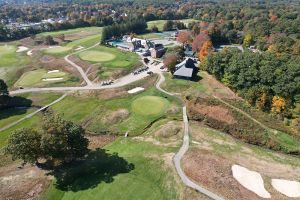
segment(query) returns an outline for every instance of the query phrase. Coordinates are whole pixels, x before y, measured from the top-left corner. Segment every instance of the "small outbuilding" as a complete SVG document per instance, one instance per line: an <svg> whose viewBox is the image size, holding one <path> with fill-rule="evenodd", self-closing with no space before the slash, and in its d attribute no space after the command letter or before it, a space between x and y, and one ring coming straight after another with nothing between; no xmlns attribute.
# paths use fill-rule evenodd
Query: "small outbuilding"
<svg viewBox="0 0 300 200"><path fill-rule="evenodd" d="M176 78L181 79L190 80L197 75L198 71L198 67L194 64L198 63L194 60L190 58L187 58L182 62L175 66L176 69L173 75L175 79Z"/></svg>

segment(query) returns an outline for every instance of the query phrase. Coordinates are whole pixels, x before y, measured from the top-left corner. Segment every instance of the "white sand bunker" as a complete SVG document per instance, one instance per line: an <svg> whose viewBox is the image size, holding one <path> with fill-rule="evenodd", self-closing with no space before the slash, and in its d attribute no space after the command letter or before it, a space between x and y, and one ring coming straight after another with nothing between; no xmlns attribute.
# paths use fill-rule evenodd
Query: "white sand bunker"
<svg viewBox="0 0 300 200"><path fill-rule="evenodd" d="M52 70L47 72L48 74L53 73L58 73L60 71L58 70Z"/></svg>
<svg viewBox="0 0 300 200"><path fill-rule="evenodd" d="M137 87L128 91L129 94L138 93L136 92L142 91L145 89L141 87Z"/></svg>
<svg viewBox="0 0 300 200"><path fill-rule="evenodd" d="M34 53L31 53L34 51L32 50L31 50L27 52L27 55L30 56Z"/></svg>
<svg viewBox="0 0 300 200"><path fill-rule="evenodd" d="M79 46L74 50L77 51L83 49L85 47Z"/></svg>
<svg viewBox="0 0 300 200"><path fill-rule="evenodd" d="M15 51L18 53L23 52L28 50L30 48L28 48L24 46L19 46L17 50Z"/></svg>
<svg viewBox="0 0 300 200"><path fill-rule="evenodd" d="M42 81L54 81L63 80L63 78L46 78L42 79Z"/></svg>
<svg viewBox="0 0 300 200"><path fill-rule="evenodd" d="M265 190L264 186L264 182L260 174L254 171L251 171L246 168L243 167L238 165L233 165L232 168L233 177L243 186L249 190L255 193L259 196L263 198L271 198L271 196L269 192Z"/></svg>
<svg viewBox="0 0 300 200"><path fill-rule="evenodd" d="M281 193L287 196L288 197L294 198L295 197L300 197L300 182L295 181L291 181L282 179L272 179L272 181L271 183L274 188Z"/></svg>

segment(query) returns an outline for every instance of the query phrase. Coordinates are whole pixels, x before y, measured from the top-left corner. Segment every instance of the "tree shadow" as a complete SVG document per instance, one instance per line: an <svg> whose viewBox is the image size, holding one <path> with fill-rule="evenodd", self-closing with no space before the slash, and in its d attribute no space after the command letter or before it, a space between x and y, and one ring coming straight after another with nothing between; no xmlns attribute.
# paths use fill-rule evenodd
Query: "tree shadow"
<svg viewBox="0 0 300 200"><path fill-rule="evenodd" d="M0 96L0 112L1 110L0 116L0 120L3 119L16 115L21 115L26 113L27 109L29 109L30 108L32 104L32 100L17 96L12 97L10 96Z"/></svg>
<svg viewBox="0 0 300 200"><path fill-rule="evenodd" d="M127 173L134 169L134 165L132 163L128 163L123 157L119 157L117 153L109 154L103 149L96 149L95 151L91 151L88 155L84 160L66 164L61 165L57 167L48 174L53 175L56 179L55 187L59 189L65 191L72 191L74 192L88 189L97 187L101 182L110 183L114 181L114 176L119 175L117 174Z"/></svg>

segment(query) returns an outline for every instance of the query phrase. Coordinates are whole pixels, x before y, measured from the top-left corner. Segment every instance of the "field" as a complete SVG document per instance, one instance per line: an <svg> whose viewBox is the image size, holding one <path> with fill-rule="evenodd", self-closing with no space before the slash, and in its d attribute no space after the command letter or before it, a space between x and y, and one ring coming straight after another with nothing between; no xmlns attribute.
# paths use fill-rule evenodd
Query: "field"
<svg viewBox="0 0 300 200"><path fill-rule="evenodd" d="M53 84L64 83L71 83L74 81L76 82L77 79L72 79L70 74L68 74L64 72L59 72L47 73L47 71L43 69L38 69L36 70L30 71L23 74L20 78L15 84L16 87L20 87L20 86L24 87L39 86L44 86ZM42 80L53 79L58 78L57 80L45 81Z"/></svg>
<svg viewBox="0 0 300 200"><path fill-rule="evenodd" d="M151 21L147 22L148 27L149 31L151 27L155 25L156 26L157 26L159 31L163 31L163 27L167 20L154 20L156 21ZM191 21L196 21L198 20L190 19L185 19L181 20L177 20L183 22L187 27L188 23L193 22Z"/></svg>
<svg viewBox="0 0 300 200"><path fill-rule="evenodd" d="M98 46L90 50L86 51L78 54L78 57L83 60L89 61L92 63L98 64L100 66L106 68L122 68L131 69L135 67L135 66L139 64L139 57L136 53L122 51L112 47Z"/></svg>
<svg viewBox="0 0 300 200"><path fill-rule="evenodd" d="M87 32L95 33L99 33L101 31L101 27L86 27L82 28L78 28L65 30L49 32L44 32L37 35L40 36L52 36L54 37L62 34L69 35L79 33L83 35Z"/></svg>

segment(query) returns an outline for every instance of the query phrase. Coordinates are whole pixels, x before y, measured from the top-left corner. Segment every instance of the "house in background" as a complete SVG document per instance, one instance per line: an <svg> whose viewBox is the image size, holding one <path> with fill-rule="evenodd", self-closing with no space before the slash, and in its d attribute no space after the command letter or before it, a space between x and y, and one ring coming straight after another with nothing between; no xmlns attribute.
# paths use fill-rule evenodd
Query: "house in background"
<svg viewBox="0 0 300 200"><path fill-rule="evenodd" d="M182 62L176 65L174 75L173 73L174 78L189 80L191 80L197 75L198 71L198 67L196 65L197 62L189 57Z"/></svg>

